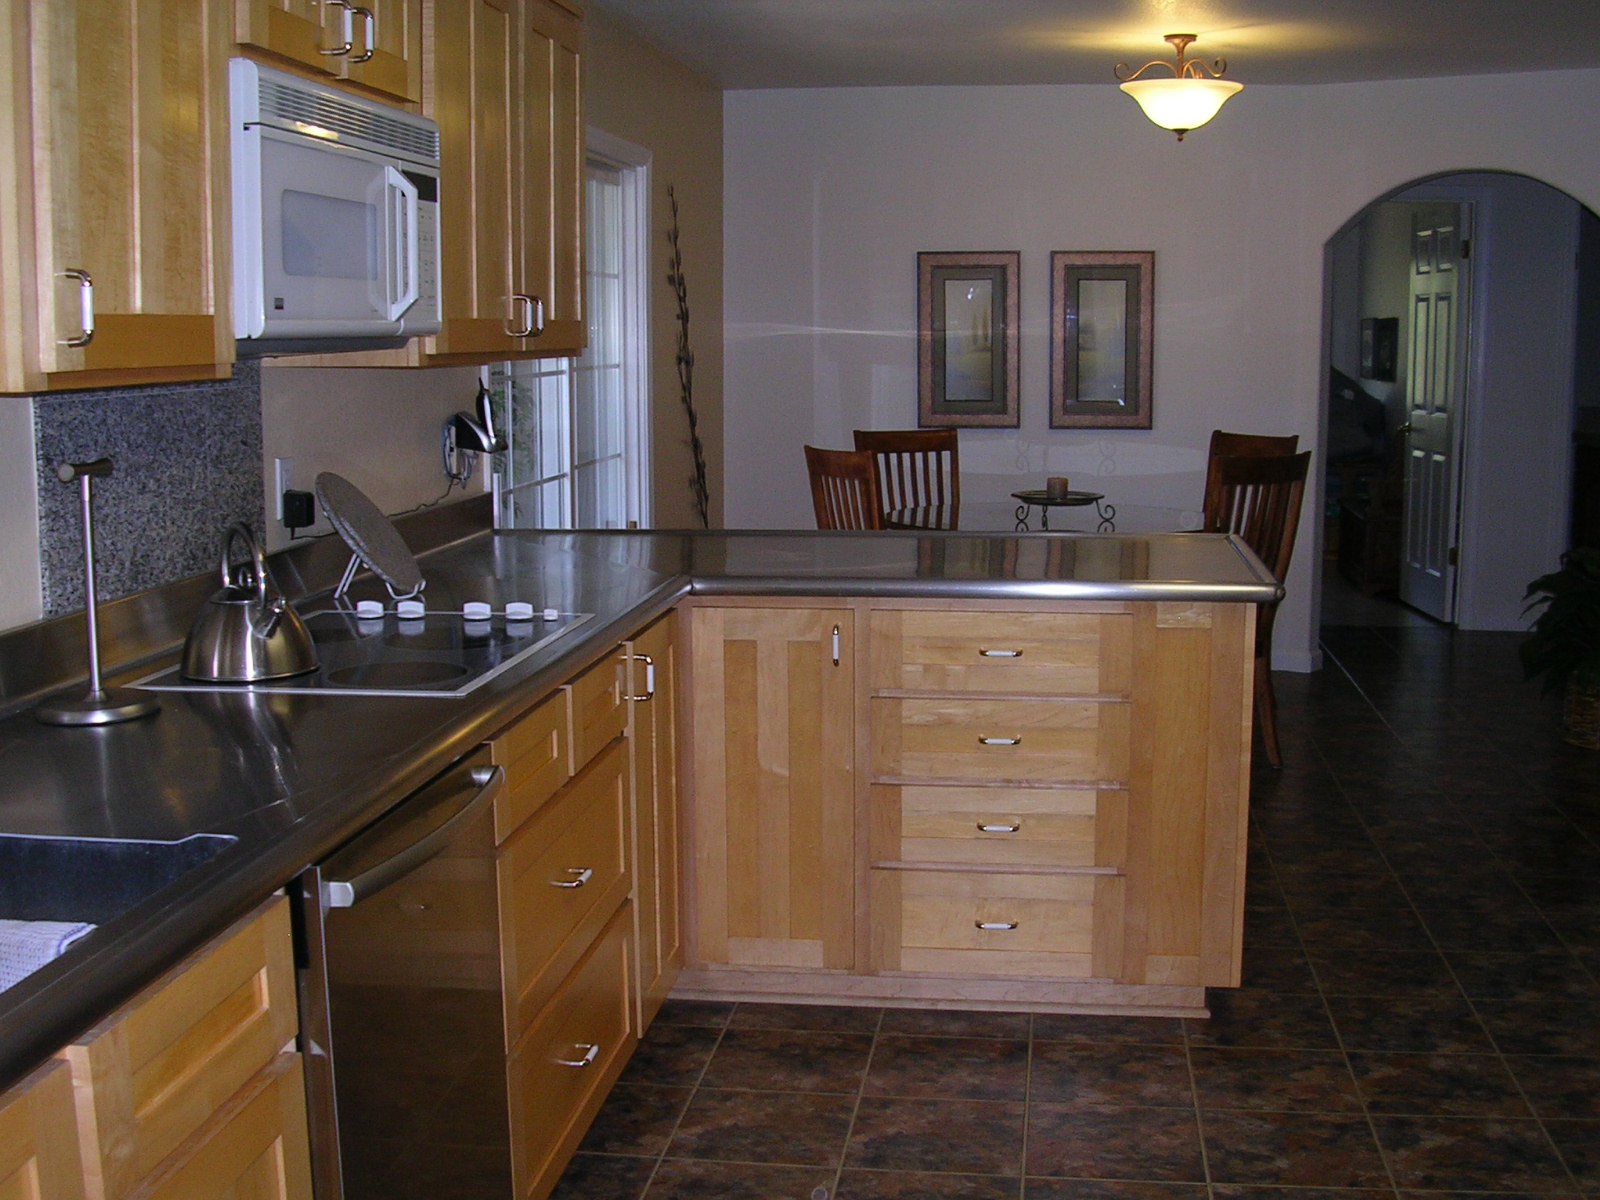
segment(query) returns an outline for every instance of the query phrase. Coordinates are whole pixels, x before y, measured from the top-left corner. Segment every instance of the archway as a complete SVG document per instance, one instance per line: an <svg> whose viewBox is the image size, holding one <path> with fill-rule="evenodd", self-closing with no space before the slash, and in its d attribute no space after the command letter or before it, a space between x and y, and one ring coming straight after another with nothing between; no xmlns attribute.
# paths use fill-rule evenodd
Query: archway
<svg viewBox="0 0 1600 1200"><path fill-rule="evenodd" d="M1600 416L1594 331L1600 306L1600 220L1571 195L1528 176L1504 172L1456 172L1419 179L1379 197L1357 212L1327 244L1328 286L1324 315L1324 390L1321 411L1327 480L1319 624L1403 624L1428 620L1391 598L1400 584L1395 560L1415 566L1419 505L1407 510L1401 495L1421 460L1414 436L1401 432L1413 413L1407 397L1417 391L1406 286L1413 255L1414 213L1425 205L1456 204L1463 218L1461 274L1471 277L1471 297L1462 328L1467 345L1458 361L1461 383L1452 509L1446 514L1452 590L1444 621L1473 629L1521 629L1521 597L1527 581L1551 567L1569 541L1573 435L1581 411ZM1398 342L1384 372L1383 326Z"/></svg>

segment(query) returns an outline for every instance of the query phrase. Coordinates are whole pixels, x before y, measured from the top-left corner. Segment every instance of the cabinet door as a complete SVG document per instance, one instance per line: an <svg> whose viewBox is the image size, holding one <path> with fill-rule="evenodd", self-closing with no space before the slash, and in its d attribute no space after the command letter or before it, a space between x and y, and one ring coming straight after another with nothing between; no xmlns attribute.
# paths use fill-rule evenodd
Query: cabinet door
<svg viewBox="0 0 1600 1200"><path fill-rule="evenodd" d="M694 684L692 747L694 798L689 815L696 919L692 957L696 962L791 968L850 968L854 957L854 747L852 615L848 610L808 610L792 608L699 608L691 616L691 667Z"/></svg>
<svg viewBox="0 0 1600 1200"><path fill-rule="evenodd" d="M431 4L432 38L427 68L433 97L430 114L441 127L440 233L442 330L431 342L432 354L514 357L524 346L514 321L522 319L521 302L515 301L519 263L513 252L512 189L522 186L513 138L519 133L511 107L518 94L519 14L515 0L469 0L468 4L435 2Z"/></svg>
<svg viewBox="0 0 1600 1200"><path fill-rule="evenodd" d="M226 117L226 62L231 44L223 6L183 0L34 0L29 4L32 105L32 179L17 182L32 189L35 301L39 314L31 383L48 387L227 377L234 354L227 282L230 230Z"/></svg>
<svg viewBox="0 0 1600 1200"><path fill-rule="evenodd" d="M628 642L635 853L634 902L641 1029L646 1028L669 992L683 960L680 912L680 869L676 741L676 615L669 614Z"/></svg>
<svg viewBox="0 0 1600 1200"><path fill-rule="evenodd" d="M84 1200L85 1188L80 1163L70 1073L64 1064L56 1062L46 1065L0 1096L0 1200Z"/></svg>
<svg viewBox="0 0 1600 1200"><path fill-rule="evenodd" d="M525 0L521 144L524 160L515 199L521 258L521 291L536 298L542 317L542 331L528 340L527 350L540 354L576 354L586 345L582 284L581 234L583 215L583 172L585 136L581 111L581 22L567 9L548 0Z"/></svg>
<svg viewBox="0 0 1600 1200"><path fill-rule="evenodd" d="M288 60L331 78L345 79L402 101L421 101L422 27L421 0L286 0L234 0L235 42Z"/></svg>

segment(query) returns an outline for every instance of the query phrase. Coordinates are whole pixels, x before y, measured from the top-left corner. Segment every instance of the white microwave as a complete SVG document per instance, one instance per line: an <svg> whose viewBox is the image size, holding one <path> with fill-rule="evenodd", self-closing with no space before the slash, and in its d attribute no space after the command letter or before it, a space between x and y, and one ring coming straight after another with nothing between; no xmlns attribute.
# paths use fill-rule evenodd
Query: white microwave
<svg viewBox="0 0 1600 1200"><path fill-rule="evenodd" d="M439 128L432 120L239 58L230 61L230 114L233 198L234 322L241 355L324 351L332 348L389 348L440 329L438 212Z"/></svg>

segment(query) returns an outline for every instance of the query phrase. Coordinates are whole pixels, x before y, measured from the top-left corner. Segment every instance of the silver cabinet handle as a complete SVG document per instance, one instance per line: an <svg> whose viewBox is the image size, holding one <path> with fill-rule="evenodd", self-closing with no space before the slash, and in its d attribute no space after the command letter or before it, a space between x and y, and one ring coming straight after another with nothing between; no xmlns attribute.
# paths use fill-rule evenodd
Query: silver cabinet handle
<svg viewBox="0 0 1600 1200"><path fill-rule="evenodd" d="M841 662L841 627L838 623L832 626L832 662L835 667L839 666Z"/></svg>
<svg viewBox="0 0 1600 1200"><path fill-rule="evenodd" d="M333 48L319 47L319 53L325 56L344 56L349 54L353 48L353 20L352 9L347 0L324 0L324 7L341 10L342 36L343 40L341 44Z"/></svg>
<svg viewBox="0 0 1600 1200"><path fill-rule="evenodd" d="M569 880L554 880L550 881L551 886L566 889L573 889L580 888L592 879L594 870L587 868L568 868L566 874L576 877Z"/></svg>
<svg viewBox="0 0 1600 1200"><path fill-rule="evenodd" d="M582 1056L577 1059L559 1059L552 1060L558 1065L575 1068L581 1068L586 1067L595 1061L600 1049L599 1044L575 1044L572 1049L582 1051Z"/></svg>
<svg viewBox="0 0 1600 1200"><path fill-rule="evenodd" d="M980 656L994 658L1021 658L1024 652L1019 649L991 649L983 648L978 651Z"/></svg>
<svg viewBox="0 0 1600 1200"><path fill-rule="evenodd" d="M975 921L975 928L984 931L1011 931L1018 928L1018 922L1014 921L1004 922L1006 921L995 922Z"/></svg>
<svg viewBox="0 0 1600 1200"><path fill-rule="evenodd" d="M977 826L978 830L986 833L1001 834L1009 834L1019 832L1021 827L1020 822L1015 822L1007 824L988 824L980 822Z"/></svg>
<svg viewBox="0 0 1600 1200"><path fill-rule="evenodd" d="M636 653L632 656L645 664L646 672L646 682L645 693L641 695L630 695L623 698L626 700L636 702L646 702L653 699L655 692L655 673L653 660L649 654Z"/></svg>
<svg viewBox="0 0 1600 1200"><path fill-rule="evenodd" d="M506 335L518 338L529 336L533 328L533 302L531 297L518 293L509 297L509 312L503 325ZM517 323L519 315L523 318Z"/></svg>
<svg viewBox="0 0 1600 1200"><path fill-rule="evenodd" d="M986 746L1017 746L1021 744L1022 740L1020 736L1008 737L989 737L980 735L978 738L979 744Z"/></svg>
<svg viewBox="0 0 1600 1200"><path fill-rule="evenodd" d="M365 52L351 59L352 63L363 63L369 61L375 53L376 33L376 19L372 10L365 7L356 7L353 11L355 15L361 18L364 24Z"/></svg>
<svg viewBox="0 0 1600 1200"><path fill-rule="evenodd" d="M59 344L74 348L86 346L92 341L95 330L95 318L92 279L87 271L77 268L67 268L59 273L63 277L76 280L79 285L80 309L80 333L72 337L59 339Z"/></svg>

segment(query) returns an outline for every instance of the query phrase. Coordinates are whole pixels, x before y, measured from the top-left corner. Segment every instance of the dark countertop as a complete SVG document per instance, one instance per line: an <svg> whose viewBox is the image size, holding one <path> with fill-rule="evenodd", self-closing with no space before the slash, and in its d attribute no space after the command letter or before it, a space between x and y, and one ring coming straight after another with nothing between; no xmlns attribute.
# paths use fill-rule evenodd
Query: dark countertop
<svg viewBox="0 0 1600 1200"><path fill-rule="evenodd" d="M364 697L231 692L164 692L159 715L100 729L45 727L24 710L0 721L0 834L172 841L198 833L229 833L239 839L211 861L96 929L60 958L0 994L0 1087L7 1086L124 999L330 851L685 595L941 596L980 599L1178 599L1253 602L1275 598L1279 590L1249 550L1223 535L973 535L954 533L481 533L421 558L430 608L449 609L468 599L528 602L596 615L465 697ZM370 581L359 580L351 595L376 594Z"/></svg>

